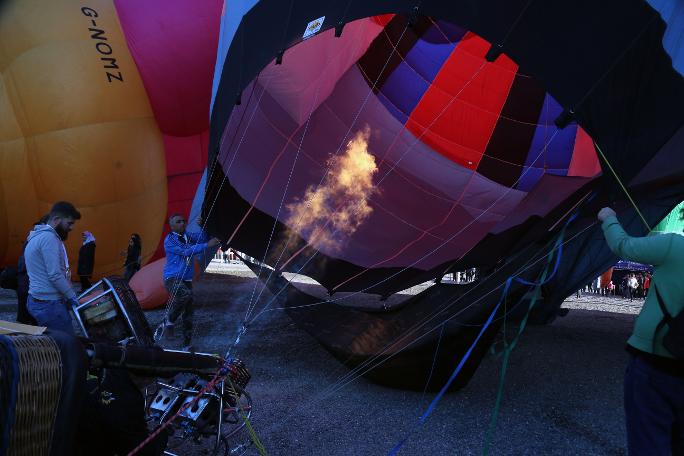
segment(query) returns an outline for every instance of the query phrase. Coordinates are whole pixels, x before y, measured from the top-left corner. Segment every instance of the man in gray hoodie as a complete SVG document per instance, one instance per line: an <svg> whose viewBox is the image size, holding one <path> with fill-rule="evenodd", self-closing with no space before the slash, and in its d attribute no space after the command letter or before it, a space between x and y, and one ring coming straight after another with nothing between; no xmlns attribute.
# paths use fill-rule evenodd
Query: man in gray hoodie
<svg viewBox="0 0 684 456"><path fill-rule="evenodd" d="M53 205L45 225L37 225L29 234L24 254L27 272L29 277L29 295L27 305L28 310L40 325L53 329L62 331L73 335L74 333L68 308L76 299L76 294L71 286L69 263L63 241L66 240L76 221L82 216L70 202L58 202Z"/></svg>

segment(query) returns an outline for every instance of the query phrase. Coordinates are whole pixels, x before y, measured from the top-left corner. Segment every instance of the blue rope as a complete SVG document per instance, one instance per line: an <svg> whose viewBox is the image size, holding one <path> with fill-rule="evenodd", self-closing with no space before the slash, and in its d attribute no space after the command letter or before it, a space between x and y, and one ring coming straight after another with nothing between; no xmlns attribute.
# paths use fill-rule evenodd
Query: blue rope
<svg viewBox="0 0 684 456"><path fill-rule="evenodd" d="M458 375L482 336L489 327L507 295L511 285L515 281L523 285L532 286L542 286L552 280L556 273L559 267L562 254L563 243L562 242L565 230L570 223L575 220L578 214L576 213L567 220L551 252L557 249L558 252L552 273L540 282L533 282L514 276L507 278L501 297L473 342L445 384L430 404L411 431L389 451L388 456L396 456L403 446L416 431L425 423L455 379Z"/></svg>
<svg viewBox="0 0 684 456"><path fill-rule="evenodd" d="M535 287L535 291L528 306L527 312L522 320L516 335L510 344L506 341L506 334L504 328L504 344L502 364L499 385L494 408L490 420L490 425L486 435L482 455L488 456L491 441L495 431L505 384L505 378L508 365L509 357L516 345L526 326L529 316L539 297L540 293L540 287ZM553 250L549 254L547 264L541 276L542 283L544 282L552 260ZM559 241L561 240L563 233L560 234ZM506 319L504 316L504 326Z"/></svg>

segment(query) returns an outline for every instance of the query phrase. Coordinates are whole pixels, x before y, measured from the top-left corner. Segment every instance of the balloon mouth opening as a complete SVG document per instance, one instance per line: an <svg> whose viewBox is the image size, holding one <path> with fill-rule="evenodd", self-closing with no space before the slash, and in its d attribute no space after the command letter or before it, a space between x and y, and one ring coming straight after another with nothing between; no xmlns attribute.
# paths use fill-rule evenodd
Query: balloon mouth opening
<svg viewBox="0 0 684 456"><path fill-rule="evenodd" d="M346 261L369 269L407 267L427 271L441 263L463 257L490 233L505 231L532 215L543 216L573 193L579 184L524 204L541 184L547 192L562 177L592 178L601 172L590 136L571 121L561 130L555 122L565 109L506 54L504 49L453 23L421 16L410 26L406 16L392 15L355 20L337 28L322 31L277 55L245 89L224 128L217 161L229 184L246 203L245 216L230 229L238 237L256 210L276 220L265 262L281 270L300 269L318 251L330 259Z"/></svg>

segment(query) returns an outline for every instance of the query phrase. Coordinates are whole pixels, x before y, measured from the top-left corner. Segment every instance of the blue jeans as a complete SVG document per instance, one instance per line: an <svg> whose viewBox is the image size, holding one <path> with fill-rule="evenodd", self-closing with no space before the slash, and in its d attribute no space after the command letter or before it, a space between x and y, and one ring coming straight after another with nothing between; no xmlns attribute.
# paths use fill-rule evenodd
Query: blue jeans
<svg viewBox="0 0 684 456"><path fill-rule="evenodd" d="M76 335L73 329L71 317L67 308L68 303L66 299L44 301L35 300L30 294L27 303L28 312L36 319L38 325L45 326L50 329L58 330L74 336Z"/></svg>
<svg viewBox="0 0 684 456"><path fill-rule="evenodd" d="M638 356L632 355L625 374L624 397L629 456L647 455L652 456L684 455L684 377L671 375L656 368Z"/></svg>

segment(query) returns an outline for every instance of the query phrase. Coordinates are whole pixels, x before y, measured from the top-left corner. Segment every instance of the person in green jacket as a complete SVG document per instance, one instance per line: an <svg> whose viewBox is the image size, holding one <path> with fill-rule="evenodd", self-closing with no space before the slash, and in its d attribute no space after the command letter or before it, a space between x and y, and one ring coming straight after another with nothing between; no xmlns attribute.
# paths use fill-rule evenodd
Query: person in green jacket
<svg viewBox="0 0 684 456"><path fill-rule="evenodd" d="M602 208L598 214L608 246L615 254L624 259L650 264L654 267L651 283L652 292L648 294L641 311L637 317L633 332L627 342L627 351L632 355L625 374L624 399L629 455L684 455L684 361L676 359L664 347L662 341L669 327L662 327L656 334L656 330L663 316L655 291L657 289L670 315L677 315L684 307L684 236L675 233L671 233L641 237L631 237L624 230L611 208Z"/></svg>

